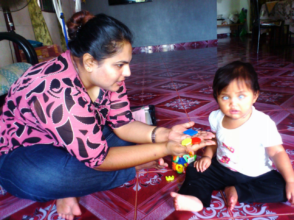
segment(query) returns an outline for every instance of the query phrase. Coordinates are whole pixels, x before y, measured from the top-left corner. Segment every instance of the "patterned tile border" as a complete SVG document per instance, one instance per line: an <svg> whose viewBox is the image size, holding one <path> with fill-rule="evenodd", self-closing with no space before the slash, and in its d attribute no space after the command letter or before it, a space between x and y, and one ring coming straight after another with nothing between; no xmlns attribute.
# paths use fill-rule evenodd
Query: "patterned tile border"
<svg viewBox="0 0 294 220"><path fill-rule="evenodd" d="M216 39L212 40L209 40L193 42L180 43L176 44L160 45L151 46L135 47L133 49L133 54L148 53L164 52L171 51L184 50L197 49L209 47L217 47L217 44L218 40Z"/></svg>

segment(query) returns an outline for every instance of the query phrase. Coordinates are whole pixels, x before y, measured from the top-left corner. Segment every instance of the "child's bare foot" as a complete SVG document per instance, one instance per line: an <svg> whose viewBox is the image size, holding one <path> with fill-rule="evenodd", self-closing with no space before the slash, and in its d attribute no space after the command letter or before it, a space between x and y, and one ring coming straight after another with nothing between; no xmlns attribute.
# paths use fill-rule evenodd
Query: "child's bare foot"
<svg viewBox="0 0 294 220"><path fill-rule="evenodd" d="M75 215L81 215L81 212L80 207L79 207L77 198L73 197L69 197L69 198L58 199L56 202L57 210L57 212L59 215L61 217L68 220L73 220Z"/></svg>
<svg viewBox="0 0 294 220"><path fill-rule="evenodd" d="M135 167L136 171L138 171L142 169L146 169L151 168L161 169L168 166L168 164L164 162L163 158L161 158L155 161L152 161L147 163L136 166Z"/></svg>
<svg viewBox="0 0 294 220"><path fill-rule="evenodd" d="M174 205L176 210L179 211L188 211L197 212L203 209L203 205L201 201L196 197L187 195L183 195L173 192L170 193L170 194L174 199Z"/></svg>
<svg viewBox="0 0 294 220"><path fill-rule="evenodd" d="M229 210L233 210L238 200L238 195L235 187L233 186L228 186L230 187L226 187L224 190L227 200L228 208Z"/></svg>

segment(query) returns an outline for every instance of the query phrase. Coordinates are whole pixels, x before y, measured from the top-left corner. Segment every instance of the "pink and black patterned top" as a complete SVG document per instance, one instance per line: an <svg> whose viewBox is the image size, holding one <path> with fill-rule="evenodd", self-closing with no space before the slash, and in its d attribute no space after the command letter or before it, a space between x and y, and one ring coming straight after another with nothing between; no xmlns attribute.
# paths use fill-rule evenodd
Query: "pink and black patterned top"
<svg viewBox="0 0 294 220"><path fill-rule="evenodd" d="M127 96L125 84L123 84L117 92L111 92L106 90L100 89L100 94L96 101L92 102L73 66L70 56L70 52L67 51L58 57L52 60L38 64L32 67L21 76L11 87L7 96L6 103L0 113L0 153L7 153L21 146L29 146L37 144L51 144L57 147L61 147L66 148L68 152L86 165L93 168L99 166L107 155L108 149L107 143L102 132L103 128L106 123L113 128L117 128L134 120L130 109L130 105Z"/></svg>

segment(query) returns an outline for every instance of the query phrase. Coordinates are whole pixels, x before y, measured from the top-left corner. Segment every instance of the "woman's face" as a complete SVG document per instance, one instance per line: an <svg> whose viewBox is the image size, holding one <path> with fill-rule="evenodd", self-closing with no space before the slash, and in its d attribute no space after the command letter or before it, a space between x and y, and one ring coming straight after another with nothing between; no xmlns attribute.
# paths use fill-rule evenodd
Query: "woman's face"
<svg viewBox="0 0 294 220"><path fill-rule="evenodd" d="M104 89L114 92L116 92L124 82L125 78L130 76L131 74L129 65L132 58L132 45L128 42L124 42L123 45L113 57L107 58L101 62L94 65L93 71L90 76L90 79L93 85L97 86Z"/></svg>

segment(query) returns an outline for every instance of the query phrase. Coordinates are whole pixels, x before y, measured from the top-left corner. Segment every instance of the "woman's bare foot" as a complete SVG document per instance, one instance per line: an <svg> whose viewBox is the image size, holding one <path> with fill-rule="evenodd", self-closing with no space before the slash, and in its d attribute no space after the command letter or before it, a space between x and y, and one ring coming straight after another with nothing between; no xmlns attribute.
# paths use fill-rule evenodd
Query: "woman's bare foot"
<svg viewBox="0 0 294 220"><path fill-rule="evenodd" d="M75 215L81 215L81 212L80 207L79 207L77 198L73 197L69 197L69 198L58 199L56 202L57 210L57 212L59 215L61 217L68 220L73 220Z"/></svg>
<svg viewBox="0 0 294 220"><path fill-rule="evenodd" d="M138 171L142 169L146 169L151 168L161 169L168 166L168 164L164 162L163 158L161 158L155 161L152 161L147 163L136 166L135 167L136 171Z"/></svg>
<svg viewBox="0 0 294 220"><path fill-rule="evenodd" d="M196 197L187 195L183 195L173 192L171 192L170 195L174 198L174 202L175 210L180 211L188 211L197 212L203 209L203 205L201 201Z"/></svg>
<svg viewBox="0 0 294 220"><path fill-rule="evenodd" d="M234 208L238 200L238 195L235 187L233 186L228 186L230 187L226 187L224 190L226 197L227 201L228 209L232 211Z"/></svg>

